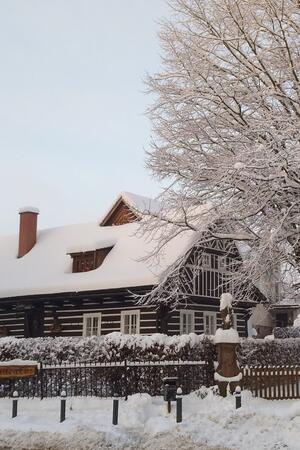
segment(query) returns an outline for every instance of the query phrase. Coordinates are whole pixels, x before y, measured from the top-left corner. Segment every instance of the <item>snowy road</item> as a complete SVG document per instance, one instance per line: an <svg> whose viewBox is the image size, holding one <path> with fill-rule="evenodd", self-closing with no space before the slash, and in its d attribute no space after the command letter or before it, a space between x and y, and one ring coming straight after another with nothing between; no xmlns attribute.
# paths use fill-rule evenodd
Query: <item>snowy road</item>
<svg viewBox="0 0 300 450"><path fill-rule="evenodd" d="M243 392L243 407L235 411L233 396L225 399L213 395L210 391L208 396L203 399L194 394L183 397L183 423L176 424L174 409L169 416L166 411L166 406L161 398L152 398L146 394L131 396L127 402L120 400L119 426L111 425L112 413L112 399L77 398L67 399L67 420L59 424L59 399L34 400L20 399L18 417L11 419L11 399L0 399L0 450L86 450L109 449L144 450L192 450L196 449L215 450L247 450L251 448L258 450L300 450L300 401L270 401L252 398L250 392Z"/></svg>
<svg viewBox="0 0 300 450"><path fill-rule="evenodd" d="M138 450L175 450L179 449L184 450L227 450L223 447L212 447L193 442L188 436L178 436L174 437L169 433L160 433L152 438L135 435L136 444L115 444L114 446L106 440L103 433L92 430L88 430L83 428L66 434L43 432L8 432L1 438L0 450L53 450L102 450L117 448L115 449Z"/></svg>

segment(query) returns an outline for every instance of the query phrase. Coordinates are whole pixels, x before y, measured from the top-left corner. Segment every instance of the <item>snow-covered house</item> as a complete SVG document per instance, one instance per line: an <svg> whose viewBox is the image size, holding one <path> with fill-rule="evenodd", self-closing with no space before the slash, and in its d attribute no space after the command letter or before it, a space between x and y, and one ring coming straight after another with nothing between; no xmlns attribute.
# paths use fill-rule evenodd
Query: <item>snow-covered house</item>
<svg viewBox="0 0 300 450"><path fill-rule="evenodd" d="M210 248L191 248L191 232L182 233L167 244L162 257L157 261L144 259L154 248L155 243L138 233L138 208L156 209L156 203L150 199L123 192L99 222L67 226L39 231L37 225L38 211L34 208L23 208L20 212L20 224L19 235L0 238L0 335L26 336L86 336L104 334L115 331L146 334L161 332L172 334L195 332L213 334L221 321L219 314L219 298L222 292L220 279L224 274L224 259L234 255L226 255L222 243L215 241ZM188 260L182 289L186 300L174 310L153 305L139 304L133 294L142 295L156 287L170 265L187 252L191 255ZM235 325L241 335L245 335L248 310L253 299L235 306Z"/></svg>

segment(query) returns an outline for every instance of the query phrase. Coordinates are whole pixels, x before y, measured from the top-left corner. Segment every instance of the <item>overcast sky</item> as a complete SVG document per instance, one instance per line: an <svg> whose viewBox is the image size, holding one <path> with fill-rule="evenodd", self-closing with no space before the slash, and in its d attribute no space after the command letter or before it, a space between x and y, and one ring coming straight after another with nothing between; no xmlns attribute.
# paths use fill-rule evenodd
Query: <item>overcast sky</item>
<svg viewBox="0 0 300 450"><path fill-rule="evenodd" d="M159 188L144 167L145 157L144 150L150 142L150 124L144 113L152 98L144 94L143 79L147 71L152 73L160 68L160 50L157 35L159 28L158 21L168 15L169 10L165 0L0 0L0 55L1 59L0 82L0 148L1 154L0 177L1 234L16 233L18 226L18 208L29 205L40 208L39 224L41 228L93 220L99 218L120 191L125 190L150 196L157 195Z"/></svg>

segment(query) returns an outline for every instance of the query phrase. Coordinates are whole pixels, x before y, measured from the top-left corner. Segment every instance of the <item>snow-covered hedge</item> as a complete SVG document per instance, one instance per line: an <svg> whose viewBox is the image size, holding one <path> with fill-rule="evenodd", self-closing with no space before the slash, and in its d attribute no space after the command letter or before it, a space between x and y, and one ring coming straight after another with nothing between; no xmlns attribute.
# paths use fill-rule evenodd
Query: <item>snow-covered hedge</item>
<svg viewBox="0 0 300 450"><path fill-rule="evenodd" d="M279 339L294 338L300 338L300 326L295 327L295 326L291 327L287 327L283 328L279 327L274 328L274 337Z"/></svg>
<svg viewBox="0 0 300 450"><path fill-rule="evenodd" d="M28 338L18 339L10 337L0 338L0 361L18 358L35 360L54 364L62 362L86 361L101 362L108 362L121 361L125 359L138 361L183 360L200 360L205 359L211 361L216 360L215 352L215 348L211 340L204 336L194 334L178 336L168 336L161 334L154 334L150 336L134 335L124 335L116 332L104 336L87 338L77 337L60 337Z"/></svg>
<svg viewBox="0 0 300 450"><path fill-rule="evenodd" d="M125 359L138 361L189 360L205 360L211 363L217 359L216 348L211 339L202 335L193 334L178 336L168 336L160 334L154 334L150 336L134 335L123 335L119 333L112 333L105 336L88 338L76 337L52 337L19 339L8 337L0 338L0 362L12 359L30 359L55 364L62 362L89 361L98 362L108 362L121 361ZM241 343L238 347L238 360L241 365L291 365L300 364L300 339L291 339L275 339L271 341L258 339L241 339Z"/></svg>
<svg viewBox="0 0 300 450"><path fill-rule="evenodd" d="M238 349L238 357L240 365L300 365L300 339L291 338L282 340L282 339L267 340L257 339L242 339L241 344Z"/></svg>

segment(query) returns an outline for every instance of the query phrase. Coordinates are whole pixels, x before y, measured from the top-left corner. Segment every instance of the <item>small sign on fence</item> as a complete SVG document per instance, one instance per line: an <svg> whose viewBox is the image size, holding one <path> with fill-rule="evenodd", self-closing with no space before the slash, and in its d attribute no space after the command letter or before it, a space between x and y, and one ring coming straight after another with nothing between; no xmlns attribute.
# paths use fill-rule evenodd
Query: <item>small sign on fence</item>
<svg viewBox="0 0 300 450"><path fill-rule="evenodd" d="M13 379L24 378L35 377L38 372L38 363L34 361L12 360L11 361L1 362L0 365L0 379Z"/></svg>

